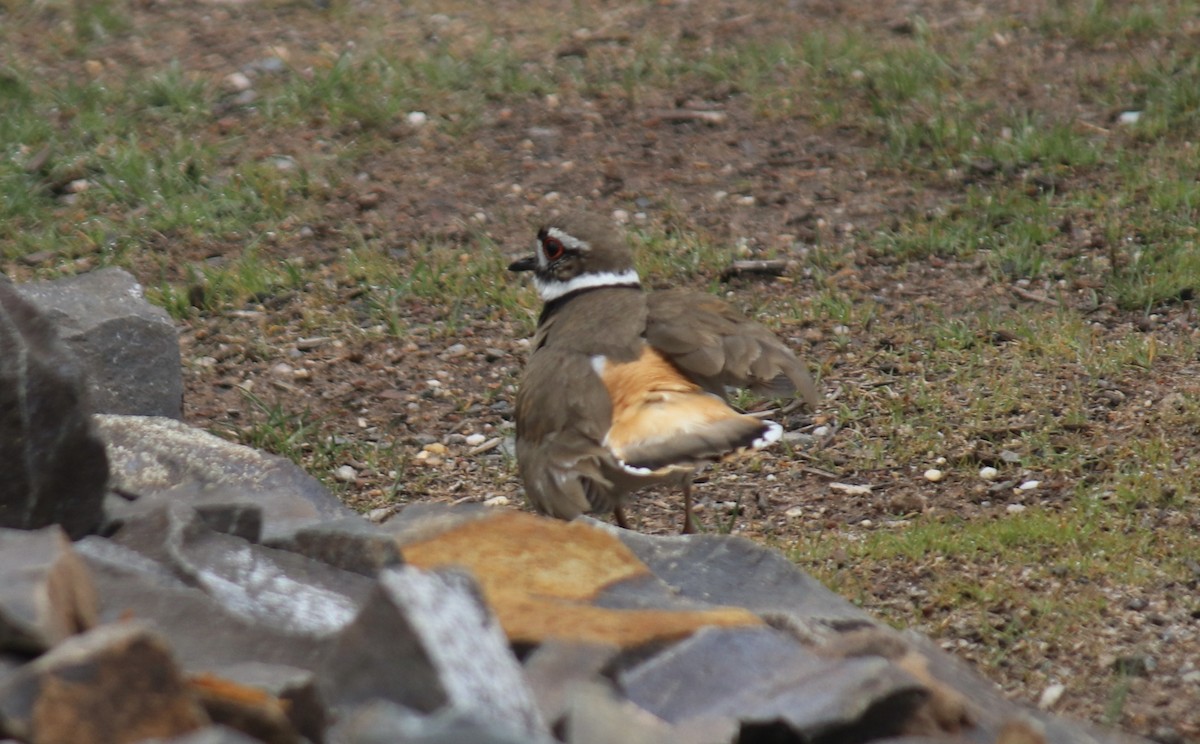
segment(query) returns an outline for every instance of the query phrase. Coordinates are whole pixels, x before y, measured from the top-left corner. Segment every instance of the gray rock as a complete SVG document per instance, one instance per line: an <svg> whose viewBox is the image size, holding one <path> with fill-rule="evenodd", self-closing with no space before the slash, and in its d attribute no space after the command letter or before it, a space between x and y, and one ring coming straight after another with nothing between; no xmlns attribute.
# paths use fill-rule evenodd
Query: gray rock
<svg viewBox="0 0 1200 744"><path fill-rule="evenodd" d="M1133 744L1146 741L1113 729L1104 729L1084 723L1070 721L1040 710L1023 707L1007 699L996 685L982 677L964 662L943 651L932 641L917 633L906 631L902 636L927 661L928 675L939 683L970 701L974 727L972 732L977 739L986 741L999 740L1001 732L1015 721L1032 720L1046 744Z"/></svg>
<svg viewBox="0 0 1200 744"><path fill-rule="evenodd" d="M154 739L144 740L141 744L261 744L260 740L251 737L239 731L225 726L216 725L206 727L183 735L166 739Z"/></svg>
<svg viewBox="0 0 1200 744"><path fill-rule="evenodd" d="M290 666L257 662L246 662L214 670L217 676L243 686L260 690L277 699L284 702L287 716L294 730L314 744L323 744L325 730L328 724L328 717L324 701L319 692L315 674L311 671Z"/></svg>
<svg viewBox="0 0 1200 744"><path fill-rule="evenodd" d="M544 720L553 727L568 714L568 691L573 684L581 682L596 682L603 679L603 671L621 652L616 645L559 641L551 640L542 644L524 660L524 674Z"/></svg>
<svg viewBox="0 0 1200 744"><path fill-rule="evenodd" d="M96 417L99 433L105 444L111 464L113 488L130 497L146 497L154 495L190 503L253 503L262 509L263 539L290 534L301 526L354 515L353 511L346 507L316 480L286 459L229 442L171 419L105 415Z"/></svg>
<svg viewBox="0 0 1200 744"><path fill-rule="evenodd" d="M203 590L228 612L249 622L262 624L295 635L325 636L337 633L351 622L371 592L372 582L362 576L337 569L297 554L256 545L240 538L211 531L193 509L181 504L170 504L154 512L129 520L113 537L113 541L130 548L168 567L186 583Z"/></svg>
<svg viewBox="0 0 1200 744"><path fill-rule="evenodd" d="M769 624L787 627L802 637L816 641L829 637L837 631L876 623L870 616L799 569L782 554L739 537L701 535L680 537L655 537L602 525L606 529L613 530L620 538L654 574L684 597L712 604L744 607L764 618Z"/></svg>
<svg viewBox="0 0 1200 744"><path fill-rule="evenodd" d="M376 700L354 708L331 731L330 740L342 744L553 744L552 738L509 729L477 718L463 711L447 710L434 715L425 715L389 701Z"/></svg>
<svg viewBox="0 0 1200 744"><path fill-rule="evenodd" d="M153 736L175 736L208 724L208 718L190 693L164 642L136 622L101 626L67 640L0 682L0 731L21 740L48 744L106 744L136 741Z"/></svg>
<svg viewBox="0 0 1200 744"><path fill-rule="evenodd" d="M92 628L97 622L97 599L87 568L73 550L61 528L53 526L36 531L0 529L0 650L40 654L73 634Z"/></svg>
<svg viewBox="0 0 1200 744"><path fill-rule="evenodd" d="M7 284L0 284L0 463L4 464L4 477L0 478L0 526L31 529L59 523L73 539L93 530L100 522L108 468L103 446L94 435L85 398L81 367L66 346L59 340L51 323Z"/></svg>
<svg viewBox="0 0 1200 744"><path fill-rule="evenodd" d="M137 618L169 642L180 665L188 673L217 672L233 665L254 661L312 670L319 669L330 642L307 635L291 634L230 613L200 589L186 585L166 568L138 553L106 539L92 536L76 544L77 551L87 564L99 597L101 622L110 622L129 617Z"/></svg>
<svg viewBox="0 0 1200 744"><path fill-rule="evenodd" d="M928 696L928 691L909 675L880 657L828 659L809 651L785 633L768 628L705 629L619 677L619 684L631 701L670 723L712 719L715 725L724 719L741 722L741 737L791 735L807 741L821 737L833 741L867 739L902 734L911 717Z"/></svg>
<svg viewBox="0 0 1200 744"><path fill-rule="evenodd" d="M730 744L738 733L736 721L706 719L693 725L689 722L682 725L672 726L646 711L614 694L610 686L595 682L587 683L576 682L569 685L565 695L568 705L565 718L561 726L566 744L675 744L679 742L690 744Z"/></svg>
<svg viewBox="0 0 1200 744"><path fill-rule="evenodd" d="M99 534L110 535L118 531L129 519L148 514L172 503L181 501L191 506L208 527L216 532L232 535L253 542L261 541L263 521L262 509L259 505L243 500L221 501L218 492L202 491L197 487L186 489L181 488L171 492L157 492L140 498L130 499L116 493L110 493L105 500L105 519Z"/></svg>
<svg viewBox="0 0 1200 744"><path fill-rule="evenodd" d="M341 569L368 576L376 576L383 568L399 565L403 562L402 555L395 539L389 532L359 517L355 516L324 523L305 526L286 536L277 536L266 542L267 546L297 553Z"/></svg>
<svg viewBox="0 0 1200 744"><path fill-rule="evenodd" d="M17 286L22 296L46 314L58 329L60 335L88 371L88 386L94 410L105 413L181 417L183 387L177 328L166 311L147 302L136 279L122 268L107 268L76 276Z"/></svg>
<svg viewBox="0 0 1200 744"><path fill-rule="evenodd" d="M425 713L447 707L468 711L482 721L502 726L529 736L544 736L545 729L519 667L496 620L486 610L472 580L458 572L428 573L406 566L383 570L376 591L355 622L344 631L329 656L321 677L328 699L342 707L351 707L378 697Z"/></svg>
<svg viewBox="0 0 1200 744"><path fill-rule="evenodd" d="M396 515L383 523L382 527L392 535L400 547L426 540L472 521L489 518L495 514L494 510L481 504L471 503L452 506L447 504L435 503L414 503L407 506Z"/></svg>

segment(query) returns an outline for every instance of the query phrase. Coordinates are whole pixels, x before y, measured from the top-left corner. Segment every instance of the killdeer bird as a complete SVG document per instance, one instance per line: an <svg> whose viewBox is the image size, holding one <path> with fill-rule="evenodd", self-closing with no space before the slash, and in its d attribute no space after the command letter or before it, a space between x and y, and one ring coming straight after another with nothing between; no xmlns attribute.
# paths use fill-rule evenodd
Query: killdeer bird
<svg viewBox="0 0 1200 744"><path fill-rule="evenodd" d="M517 465L530 503L540 512L570 520L584 512L613 512L620 527L629 527L621 507L629 492L657 483L675 483L684 490L684 532L692 532L690 483L704 465L776 442L783 432L779 424L735 411L726 401L727 388L736 387L775 397L797 393L813 408L820 396L805 366L769 329L740 315L724 301L703 293L679 290L643 292L625 239L605 219L577 213L553 220L538 231L535 254L510 264L509 271L529 272L544 304L515 405Z"/></svg>

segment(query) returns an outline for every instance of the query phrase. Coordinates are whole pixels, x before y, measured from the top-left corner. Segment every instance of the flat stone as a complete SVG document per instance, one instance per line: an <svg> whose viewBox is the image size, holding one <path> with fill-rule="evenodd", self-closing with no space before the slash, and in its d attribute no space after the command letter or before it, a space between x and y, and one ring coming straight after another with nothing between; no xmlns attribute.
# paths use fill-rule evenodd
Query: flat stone
<svg viewBox="0 0 1200 744"><path fill-rule="evenodd" d="M589 519L615 535L660 579L675 589L681 596L711 604L743 607L777 627L786 626L802 637L817 641L840 630L877 624L870 616L799 569L781 553L740 537L707 535L656 537L614 528Z"/></svg>
<svg viewBox="0 0 1200 744"><path fill-rule="evenodd" d="M157 492L132 500L116 494L111 494L105 498L105 520L99 534L110 535L116 532L131 518L150 513L171 503L181 501L191 506L207 526L215 532L232 535L253 542L261 541L263 519L261 506L246 500L222 500L220 489L203 490L189 483L189 486L176 489L170 492Z"/></svg>
<svg viewBox="0 0 1200 744"><path fill-rule="evenodd" d="M212 532L193 510L183 504L171 504L152 513L129 520L113 538L114 542L130 548L168 567L186 583L203 590L228 612L245 620L296 635L326 636L338 632L352 621L372 589L372 582L360 575L340 570L297 554L263 547L233 536Z"/></svg>
<svg viewBox="0 0 1200 744"><path fill-rule="evenodd" d="M367 576L375 576L384 568L401 564L403 560L395 539L389 532L357 516L353 516L329 522L305 526L286 536L277 536L266 542L266 546L297 553L340 569Z"/></svg>
<svg viewBox="0 0 1200 744"><path fill-rule="evenodd" d="M1020 728L1022 721L1033 720L1045 744L1144 744L1146 740L1130 736L1114 729L1104 729L1087 723L1071 721L1034 708L1019 705L1007 699L998 686L982 677L966 663L940 649L934 642L916 632L906 631L900 634L910 646L924 658L927 667L926 674L940 685L955 692L969 701L973 727L971 731L972 739L978 741L999 741L1005 728ZM1028 739L1015 739L1022 742Z"/></svg>
<svg viewBox="0 0 1200 744"><path fill-rule="evenodd" d="M663 744L676 741L686 741L690 744L704 744L701 740L678 738L672 727L660 719L626 700L619 699L608 684L575 682L569 685L565 695L568 704L562 727L566 744ZM736 730L730 726L729 735L722 744L729 742Z"/></svg>
<svg viewBox="0 0 1200 744"><path fill-rule="evenodd" d="M0 283L0 463L4 463L4 474L0 481L0 527L34 529L59 523L71 538L79 538L95 529L100 522L108 468L104 448L93 429L85 393L82 367L57 335L52 324L7 283Z"/></svg>
<svg viewBox="0 0 1200 744"><path fill-rule="evenodd" d="M806 741L821 738L828 741L865 740L904 733L907 722L928 696L927 690L909 675L880 657L828 659L809 651L785 633L770 628L710 628L701 632L619 676L619 684L631 701L672 724L698 720L732 720L741 723L740 741L755 737L794 736Z"/></svg>
<svg viewBox="0 0 1200 744"><path fill-rule="evenodd" d="M318 689L316 676L312 671L284 665L255 662L246 662L218 669L213 673L218 677L240 685L262 691L284 703L284 712L296 732L314 744L322 743L329 720L325 704Z"/></svg>
<svg viewBox="0 0 1200 744"><path fill-rule="evenodd" d="M188 681L189 688L199 701L208 715L214 722L242 732L265 744L300 744L301 738L288 715L289 704L260 688L248 686L214 674L199 674L191 677Z"/></svg>
<svg viewBox="0 0 1200 744"><path fill-rule="evenodd" d="M419 502L408 505L383 522L382 526L395 540L400 547L413 543L422 542L473 521L494 517L494 510L477 503L470 503L455 505Z"/></svg>
<svg viewBox="0 0 1200 744"><path fill-rule="evenodd" d="M429 573L405 566L383 570L376 591L353 624L344 631L329 654L320 678L325 696L338 707L347 708L378 698L395 702L420 712L431 712L446 707L467 711L482 721L500 725L526 735L543 737L546 731L518 665L495 619L487 611L472 580L459 572Z"/></svg>
<svg viewBox="0 0 1200 744"><path fill-rule="evenodd" d="M164 642L139 623L121 623L101 626L67 640L0 682L0 729L14 737L39 744L122 744L154 737L164 738L179 735L208 724L207 716L190 693Z"/></svg>
<svg viewBox="0 0 1200 744"><path fill-rule="evenodd" d="M476 718L471 713L451 709L432 715L424 715L389 701L375 700L356 707L341 719L330 733L330 740L339 744L467 744L553 744L554 740L546 736L510 730Z"/></svg>
<svg viewBox="0 0 1200 744"><path fill-rule="evenodd" d="M97 602L95 592L85 564L75 553L61 528L54 526L35 531L0 529L0 651L40 653L71 636L95 626L97 620Z"/></svg>
<svg viewBox="0 0 1200 744"><path fill-rule="evenodd" d="M260 740L251 737L237 730L221 725L210 726L179 736L166 739L157 739L147 740L142 744L261 744Z"/></svg>
<svg viewBox="0 0 1200 744"><path fill-rule="evenodd" d="M232 666L254 661L312 670L319 668L330 641L305 634L293 634L231 613L200 589L186 584L167 568L137 552L106 539L92 536L76 543L76 550L87 564L99 597L101 622L111 622L132 617L145 624L169 642L180 665L187 673L222 672Z"/></svg>
<svg viewBox="0 0 1200 744"><path fill-rule="evenodd" d="M568 692L573 684L581 682L596 682L603 679L602 671L620 654L620 649L612 644L579 643L551 640L541 645L524 660L524 674L543 719L553 727L568 714Z"/></svg>
<svg viewBox="0 0 1200 744"><path fill-rule="evenodd" d="M112 488L132 497L146 497L154 494L191 503L254 503L262 509L263 539L288 534L301 526L354 515L353 511L346 507L322 485L289 460L235 444L166 417L96 416L99 433L105 444L112 467Z"/></svg>
<svg viewBox="0 0 1200 744"><path fill-rule="evenodd" d="M17 291L48 316L88 373L88 388L95 412L181 418L183 386L178 333L174 322L166 311L145 301L141 286L132 275L120 268L106 268L80 275L19 285Z"/></svg>
<svg viewBox="0 0 1200 744"><path fill-rule="evenodd" d="M757 625L762 623L754 614L739 608L706 606L702 609L679 609L665 598L669 591L661 592L662 605L629 609L598 606L595 602L614 584L654 579L645 565L612 534L579 522L570 523L508 510L494 510L490 517L469 520L422 541L405 544L402 549L406 562L424 568L460 566L469 570L478 582L511 643L536 645L550 639L613 644L628 648L685 637L699 628L711 625Z"/></svg>

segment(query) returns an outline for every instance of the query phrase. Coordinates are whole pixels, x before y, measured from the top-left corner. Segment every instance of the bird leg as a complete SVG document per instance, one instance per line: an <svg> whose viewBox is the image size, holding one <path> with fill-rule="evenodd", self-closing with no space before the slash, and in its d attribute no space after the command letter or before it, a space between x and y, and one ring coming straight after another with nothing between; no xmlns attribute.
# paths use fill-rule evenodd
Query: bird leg
<svg viewBox="0 0 1200 744"><path fill-rule="evenodd" d="M682 484L684 503L684 522L681 534L694 534L696 530L693 523L692 512L692 498L691 494L692 480L689 476Z"/></svg>
<svg viewBox="0 0 1200 744"><path fill-rule="evenodd" d="M622 506L616 506L613 511L614 517L617 525L623 529L631 529L630 527Z"/></svg>

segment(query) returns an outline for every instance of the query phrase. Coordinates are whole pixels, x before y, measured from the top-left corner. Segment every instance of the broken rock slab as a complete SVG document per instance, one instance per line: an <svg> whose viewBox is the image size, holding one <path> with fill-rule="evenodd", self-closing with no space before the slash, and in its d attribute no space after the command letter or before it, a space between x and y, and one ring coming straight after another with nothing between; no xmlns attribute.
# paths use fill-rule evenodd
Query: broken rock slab
<svg viewBox="0 0 1200 744"><path fill-rule="evenodd" d="M357 516L304 526L288 535L278 535L264 542L266 546L300 554L317 561L348 571L366 576L376 576L382 569L402 564L403 559L395 537L387 531Z"/></svg>
<svg viewBox="0 0 1200 744"><path fill-rule="evenodd" d="M130 744L152 737L169 738L207 725L209 719L189 690L165 643L138 623L121 623L101 626L67 640L0 681L0 733L39 744Z"/></svg>
<svg viewBox="0 0 1200 744"><path fill-rule="evenodd" d="M450 709L433 715L424 715L390 701L376 700L357 707L347 714L331 731L330 740L339 744L554 744L555 740L547 736L517 732L509 729L500 729L485 720L479 720L469 712Z"/></svg>
<svg viewBox="0 0 1200 744"><path fill-rule="evenodd" d="M823 642L842 631L877 624L870 616L799 569L781 553L740 537L708 535L657 537L619 529L589 518L588 523L618 537L660 579L684 597L713 604L741 607L753 612L771 625L788 628L798 635L814 642Z"/></svg>
<svg viewBox="0 0 1200 744"><path fill-rule="evenodd" d="M529 737L545 737L546 730L518 664L496 620L489 614L473 581L464 574L453 571L432 573L406 566L386 569L379 578L377 589L354 623L343 632L332 648L320 676L324 694L335 706L346 709L377 699L389 700L424 714L448 708L468 712L482 722Z"/></svg>
<svg viewBox="0 0 1200 744"><path fill-rule="evenodd" d="M183 504L172 504L129 521L113 536L113 540L171 569L184 583L200 588L230 614L294 635L329 636L349 625L373 589L369 579L290 552L272 549L233 536L212 531L194 510Z"/></svg>
<svg viewBox="0 0 1200 744"><path fill-rule="evenodd" d="M740 741L772 740L777 734L803 741L863 741L908 733L908 725L928 696L928 691L911 676L881 657L830 659L811 652L786 633L770 628L706 628L640 665L619 674L618 683L630 701L673 724L711 720L716 725L740 724Z"/></svg>
<svg viewBox="0 0 1200 744"><path fill-rule="evenodd" d="M17 530L0 528L0 652L41 653L74 634L87 630L96 624L98 611L96 595L86 566L75 552L61 527L53 526L34 531Z"/></svg>
<svg viewBox="0 0 1200 744"><path fill-rule="evenodd" d="M78 538L94 530L100 522L108 468L103 445L93 431L84 386L82 369L69 349L59 339L51 323L7 283L0 283L0 462L5 470L0 480L0 526L33 529L59 523L71 538Z"/></svg>
<svg viewBox="0 0 1200 744"><path fill-rule="evenodd" d="M112 622L131 617L143 623L169 642L180 666L188 673L220 672L233 665L254 661L311 670L319 668L330 641L308 635L297 635L230 613L201 589L185 584L171 570L132 550L103 538L91 536L76 544L77 550L88 565L99 598L101 622Z"/></svg>
<svg viewBox="0 0 1200 744"><path fill-rule="evenodd" d="M177 328L167 312L145 300L141 286L131 274L120 268L106 268L80 275L18 285L18 292L48 317L87 371L91 402L97 412L135 415L166 416L177 419L182 415L182 371Z"/></svg>
<svg viewBox="0 0 1200 744"><path fill-rule="evenodd" d="M316 676L312 671L284 665L258 662L245 662L217 669L212 673L215 677L243 687L261 691L267 695L282 702L285 714L295 732L313 744L321 744L324 740L324 734L329 722L326 707L318 688Z"/></svg>
<svg viewBox="0 0 1200 744"><path fill-rule="evenodd" d="M97 429L107 451L112 471L111 487L133 501L148 497L198 504L252 503L262 509L262 539L288 536L300 527L355 515L322 485L289 460L233 443L168 418L106 415L96 416Z"/></svg>
<svg viewBox="0 0 1200 744"><path fill-rule="evenodd" d="M744 609L693 602L682 608L665 586L659 591L649 584L658 585L647 566L613 535L585 524L560 522L513 511L495 510L490 514L460 522L441 520L449 528L439 533L422 532L422 540L401 546L407 563L429 569L460 566L474 574L511 643L534 646L549 639L612 644L627 648L684 638L698 628L710 625L760 625L762 621ZM610 606L598 601L615 586L628 583L638 588ZM647 606L645 592L660 598L660 606Z"/></svg>

